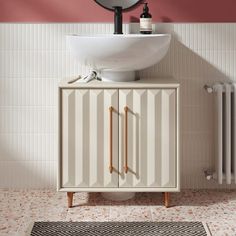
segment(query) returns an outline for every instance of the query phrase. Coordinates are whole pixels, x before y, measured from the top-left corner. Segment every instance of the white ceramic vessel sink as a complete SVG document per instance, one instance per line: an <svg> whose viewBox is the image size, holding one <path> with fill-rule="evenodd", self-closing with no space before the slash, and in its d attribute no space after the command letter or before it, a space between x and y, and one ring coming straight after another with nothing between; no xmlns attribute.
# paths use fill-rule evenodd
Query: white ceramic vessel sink
<svg viewBox="0 0 236 236"><path fill-rule="evenodd" d="M79 61L83 65L88 66L100 72L103 80L122 81L130 81L135 79L135 71L149 67L159 62L167 53L170 43L171 36L168 34L154 34L150 35L132 34L127 35L73 35L67 36L67 42L71 52Z"/></svg>

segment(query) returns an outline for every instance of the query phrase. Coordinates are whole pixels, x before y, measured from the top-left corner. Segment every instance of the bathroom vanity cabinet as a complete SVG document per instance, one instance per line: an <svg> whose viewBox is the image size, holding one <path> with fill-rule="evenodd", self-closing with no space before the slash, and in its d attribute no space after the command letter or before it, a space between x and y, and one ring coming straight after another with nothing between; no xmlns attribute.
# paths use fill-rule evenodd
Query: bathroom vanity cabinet
<svg viewBox="0 0 236 236"><path fill-rule="evenodd" d="M180 191L179 178L179 84L170 78L162 79L144 79L139 81L114 83L94 81L86 84L78 83L69 84L65 81L61 82L59 89L59 145L58 190L68 192L68 206L72 206L73 193L82 191L95 192L164 192L166 206L169 206L169 192Z"/></svg>

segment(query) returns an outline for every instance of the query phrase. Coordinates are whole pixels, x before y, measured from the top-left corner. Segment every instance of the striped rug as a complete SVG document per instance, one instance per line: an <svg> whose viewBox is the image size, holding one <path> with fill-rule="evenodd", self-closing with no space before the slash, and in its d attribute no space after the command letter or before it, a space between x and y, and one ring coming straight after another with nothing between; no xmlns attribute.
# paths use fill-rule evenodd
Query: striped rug
<svg viewBox="0 0 236 236"><path fill-rule="evenodd" d="M31 232L32 236L92 236L165 236L206 236L211 235L206 227L200 222L35 222Z"/></svg>

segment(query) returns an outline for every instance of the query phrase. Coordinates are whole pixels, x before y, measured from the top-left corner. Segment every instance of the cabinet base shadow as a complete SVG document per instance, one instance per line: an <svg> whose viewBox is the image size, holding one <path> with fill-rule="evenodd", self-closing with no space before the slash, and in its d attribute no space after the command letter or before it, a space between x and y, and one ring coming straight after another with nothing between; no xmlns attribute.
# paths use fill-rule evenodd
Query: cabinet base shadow
<svg viewBox="0 0 236 236"><path fill-rule="evenodd" d="M166 208L170 207L170 193L168 192L163 192L163 199L164 205ZM73 197L75 192L67 192L67 198L68 204L68 208L72 208L73 206Z"/></svg>

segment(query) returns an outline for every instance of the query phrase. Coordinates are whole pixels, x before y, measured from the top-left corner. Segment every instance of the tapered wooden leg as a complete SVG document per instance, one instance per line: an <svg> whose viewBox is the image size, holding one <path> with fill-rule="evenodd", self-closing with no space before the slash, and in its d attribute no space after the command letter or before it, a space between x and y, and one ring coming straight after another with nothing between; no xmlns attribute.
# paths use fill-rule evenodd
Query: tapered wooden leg
<svg viewBox="0 0 236 236"><path fill-rule="evenodd" d="M168 192L164 192L164 204L166 208L168 208L170 203L170 193Z"/></svg>
<svg viewBox="0 0 236 236"><path fill-rule="evenodd" d="M68 208L71 208L73 205L73 196L74 192L67 192Z"/></svg>

